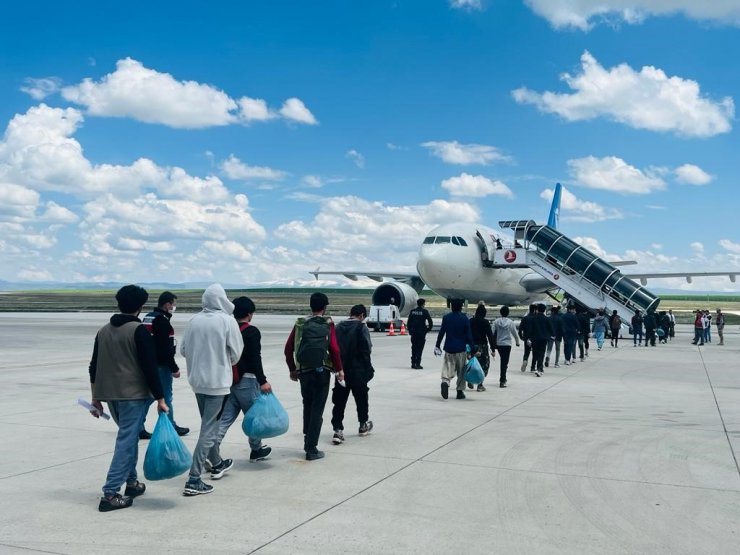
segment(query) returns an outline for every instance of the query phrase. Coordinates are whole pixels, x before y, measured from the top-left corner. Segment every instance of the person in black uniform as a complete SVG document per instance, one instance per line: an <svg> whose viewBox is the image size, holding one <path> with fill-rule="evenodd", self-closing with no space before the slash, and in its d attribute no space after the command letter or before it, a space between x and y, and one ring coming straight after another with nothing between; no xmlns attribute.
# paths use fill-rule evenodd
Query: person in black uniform
<svg viewBox="0 0 740 555"><path fill-rule="evenodd" d="M433 321L428 311L424 308L425 304L425 299L421 298L417 300L417 307L410 311L407 323L407 329L409 333L411 342L411 369L424 369L421 365L421 359L425 343L425 336L433 327Z"/></svg>
<svg viewBox="0 0 740 555"><path fill-rule="evenodd" d="M476 347L476 356L478 357L485 376L487 377L490 364L490 353L495 354L495 340L490 322L486 318L487 311L483 304L478 304L474 317L470 318L470 324L473 340ZM482 392L486 390L485 386L482 383L477 386L477 391ZM468 388L472 389L474 384L468 383ZM502 381L500 386L505 388L505 381Z"/></svg>

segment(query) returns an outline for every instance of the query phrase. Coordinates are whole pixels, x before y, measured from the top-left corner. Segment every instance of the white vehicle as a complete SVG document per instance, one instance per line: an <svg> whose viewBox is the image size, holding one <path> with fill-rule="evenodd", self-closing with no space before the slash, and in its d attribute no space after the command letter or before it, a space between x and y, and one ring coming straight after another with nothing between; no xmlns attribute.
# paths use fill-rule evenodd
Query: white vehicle
<svg viewBox="0 0 740 555"><path fill-rule="evenodd" d="M383 331L389 328L392 322L396 331L400 331L401 321L401 314L399 308L394 305L371 305L368 311L366 322L368 328L378 331Z"/></svg>

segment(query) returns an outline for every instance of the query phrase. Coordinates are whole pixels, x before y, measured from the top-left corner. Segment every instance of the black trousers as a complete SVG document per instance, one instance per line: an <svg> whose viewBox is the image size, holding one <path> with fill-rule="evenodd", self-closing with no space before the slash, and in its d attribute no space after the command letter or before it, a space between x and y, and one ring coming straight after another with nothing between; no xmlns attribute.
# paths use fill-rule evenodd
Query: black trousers
<svg viewBox="0 0 740 555"><path fill-rule="evenodd" d="M316 450L323 421L323 413L328 396L330 385L330 372L326 368L322 372L308 371L299 375L303 405L303 421L304 449L307 453Z"/></svg>
<svg viewBox="0 0 740 555"><path fill-rule="evenodd" d="M415 366L421 364L421 360L424 347L425 343L426 332L415 332L410 334L411 346L411 364Z"/></svg>
<svg viewBox="0 0 740 555"><path fill-rule="evenodd" d="M532 342L533 367L536 363L536 369L540 371L544 371L544 358L547 345L547 339L533 339Z"/></svg>
<svg viewBox="0 0 740 555"><path fill-rule="evenodd" d="M331 422L334 430L344 430L343 422L346 406L351 392L354 398L356 406L358 421L361 424L368 421L368 395L369 389L366 382L355 383L351 384L349 383L344 387L335 382L332 392L332 401L333 405Z"/></svg>
<svg viewBox="0 0 740 555"><path fill-rule="evenodd" d="M500 384L505 384L507 380L507 370L511 352L512 347L507 345L507 346L498 345L496 348L499 354L500 358Z"/></svg>

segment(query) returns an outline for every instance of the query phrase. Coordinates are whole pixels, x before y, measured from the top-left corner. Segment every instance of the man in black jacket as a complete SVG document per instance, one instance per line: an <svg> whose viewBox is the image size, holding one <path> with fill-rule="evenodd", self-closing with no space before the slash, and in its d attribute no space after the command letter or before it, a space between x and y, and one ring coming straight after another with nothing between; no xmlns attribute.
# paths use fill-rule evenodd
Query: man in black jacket
<svg viewBox="0 0 740 555"><path fill-rule="evenodd" d="M543 365L547 343L555 334L551 320L545 316L546 306L540 303L536 307L536 313L530 317L528 325L528 340L531 340L531 344L533 360L533 365L536 365L535 376L540 377L544 371Z"/></svg>
<svg viewBox="0 0 740 555"><path fill-rule="evenodd" d="M349 318L337 325L336 331L344 372L344 383L336 377L332 395L332 424L334 432L332 442L337 445L344 443L343 422L347 402L351 392L355 400L359 425L359 436L366 436L373 428L373 423L368 418L368 382L374 377L374 370L371 360L372 345L368 328L363 322L366 317L366 307L359 303L351 308Z"/></svg>
<svg viewBox="0 0 740 555"><path fill-rule="evenodd" d="M165 397L165 401L169 408L168 416L179 436L183 436L189 433L189 428L181 427L175 422L172 402L173 390L173 378L180 378L179 368L175 360L176 346L174 335L174 330L170 322L172 315L176 309L176 296L168 290L160 294L157 307L143 318L142 323L151 333L154 341L159 375ZM145 428L143 422L139 435L139 439L151 439L151 434Z"/></svg>
<svg viewBox="0 0 740 555"><path fill-rule="evenodd" d="M433 327L433 321L427 309L425 309L425 299L421 298L417 300L417 307L410 311L407 323L407 328L410 336L411 344L411 369L424 369L421 365L421 360L425 342L425 336Z"/></svg>

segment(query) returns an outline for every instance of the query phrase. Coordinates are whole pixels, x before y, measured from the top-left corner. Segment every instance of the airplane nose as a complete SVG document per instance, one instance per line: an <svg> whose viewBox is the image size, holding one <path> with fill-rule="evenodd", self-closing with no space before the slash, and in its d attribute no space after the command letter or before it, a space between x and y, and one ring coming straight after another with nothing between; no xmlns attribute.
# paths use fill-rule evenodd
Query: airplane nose
<svg viewBox="0 0 740 555"><path fill-rule="evenodd" d="M444 272L448 264L447 248L446 250L443 245L423 245L420 250L417 262L417 271L424 281L428 284L435 281L441 272Z"/></svg>

